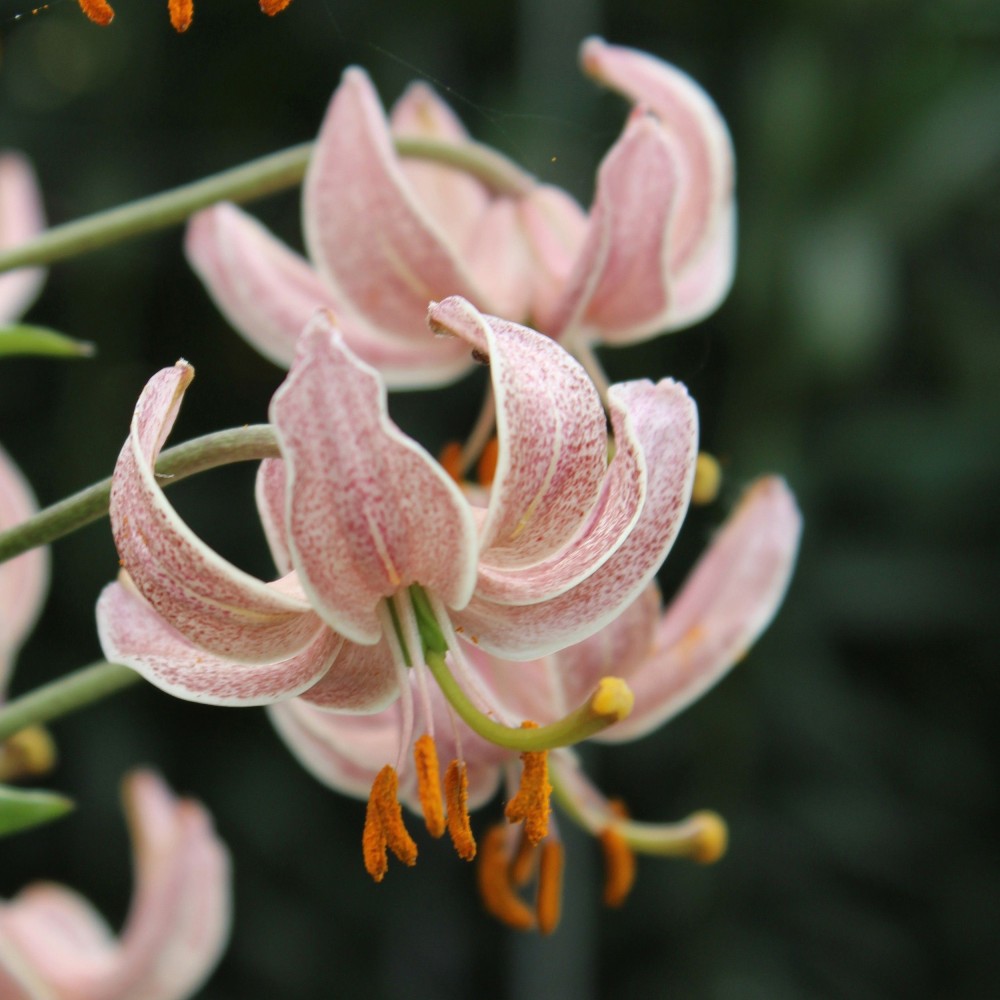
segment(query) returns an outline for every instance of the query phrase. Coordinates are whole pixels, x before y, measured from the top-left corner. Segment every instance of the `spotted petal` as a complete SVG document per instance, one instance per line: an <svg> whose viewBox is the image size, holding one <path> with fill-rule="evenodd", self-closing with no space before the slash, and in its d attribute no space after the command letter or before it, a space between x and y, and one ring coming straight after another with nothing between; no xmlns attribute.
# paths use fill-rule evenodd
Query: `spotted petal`
<svg viewBox="0 0 1000 1000"><path fill-rule="evenodd" d="M153 465L174 421L185 389L193 377L193 369L183 361L155 375L144 389L137 404L130 433L117 462L111 494L111 521L120 558L138 589L161 615L197 646L220 657L237 659L247 663L267 663L287 659L302 651L324 626L308 605L278 584L265 584L229 564L194 535L169 504L157 482Z"/></svg>
<svg viewBox="0 0 1000 1000"><path fill-rule="evenodd" d="M374 644L384 632L377 608L382 599L415 582L424 585L452 608L466 604L475 582L476 552L475 527L471 512L459 489L425 451L398 430L388 417L385 388L374 371L349 354L340 335L322 315L302 334L299 358L271 402L271 413L286 466L288 499L287 532L293 562L309 599L330 626L356 642Z"/></svg>

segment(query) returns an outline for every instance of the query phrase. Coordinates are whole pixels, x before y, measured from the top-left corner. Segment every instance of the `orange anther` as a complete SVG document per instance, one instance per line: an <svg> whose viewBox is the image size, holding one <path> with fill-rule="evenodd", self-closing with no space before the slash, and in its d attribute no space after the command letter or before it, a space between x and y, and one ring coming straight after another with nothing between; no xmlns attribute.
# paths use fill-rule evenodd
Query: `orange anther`
<svg viewBox="0 0 1000 1000"><path fill-rule="evenodd" d="M506 848L506 829L501 823L490 828L484 839L477 866L477 883L483 904L487 911L506 925L519 930L531 930L535 925L535 916L531 910L515 892L508 877L508 860Z"/></svg>
<svg viewBox="0 0 1000 1000"><path fill-rule="evenodd" d="M428 832L435 838L441 837L445 830L445 818L441 790L439 766L436 749L433 738L428 734L424 734L414 744L414 756L417 779L418 793Z"/></svg>
<svg viewBox="0 0 1000 1000"><path fill-rule="evenodd" d="M615 907L622 905L632 889L636 874L636 860L635 855L623 835L613 827L608 827L599 834L605 865L605 877L603 893L603 901L606 906Z"/></svg>
<svg viewBox="0 0 1000 1000"><path fill-rule="evenodd" d="M521 754L522 772L518 791L506 806L505 815L509 823L524 822L524 834L529 843L536 846L547 835L552 787L548 780L547 751L528 751ZM536 723L526 721L522 723L522 728L538 728Z"/></svg>
<svg viewBox="0 0 1000 1000"><path fill-rule="evenodd" d="M80 8L91 21L101 26L106 26L114 19L114 12L110 4L103 0L79 0Z"/></svg>
<svg viewBox="0 0 1000 1000"><path fill-rule="evenodd" d="M457 483L462 483L462 446L457 442L453 441L445 444L439 454L438 461L446 473Z"/></svg>
<svg viewBox="0 0 1000 1000"><path fill-rule="evenodd" d="M477 479L480 485L486 487L491 486L495 475L498 458L499 446L498 438L494 436L487 442L480 456L477 466Z"/></svg>
<svg viewBox="0 0 1000 1000"><path fill-rule="evenodd" d="M562 885L564 861L564 852L561 842L553 840L547 840L542 844L536 900L536 909L539 931L545 935L551 934L558 925L561 914Z"/></svg>
<svg viewBox="0 0 1000 1000"><path fill-rule="evenodd" d="M410 866L415 865L418 849L406 830L402 817L402 811L398 798L398 778L393 767L386 765L381 769L373 783L368 804L363 835L363 852L365 868L376 882L380 882L387 871L386 848L390 849L401 862Z"/></svg>
<svg viewBox="0 0 1000 1000"><path fill-rule="evenodd" d="M465 763L452 759L447 769L445 777L445 793L447 805L447 829L456 851L463 860L470 861L476 857L477 847L471 828L467 802L468 792L468 778Z"/></svg>
<svg viewBox="0 0 1000 1000"><path fill-rule="evenodd" d="M536 845L529 842L526 836L522 835L519 839L517 850L510 864L510 878L513 884L519 886L524 886L531 880L534 874L538 851Z"/></svg>
<svg viewBox="0 0 1000 1000"><path fill-rule="evenodd" d="M193 0L169 0L168 7L171 24L178 33L184 33L190 26L193 19Z"/></svg>
<svg viewBox="0 0 1000 1000"><path fill-rule="evenodd" d="M291 2L291 0L260 0L260 8L262 12L269 16L273 16L284 10Z"/></svg>

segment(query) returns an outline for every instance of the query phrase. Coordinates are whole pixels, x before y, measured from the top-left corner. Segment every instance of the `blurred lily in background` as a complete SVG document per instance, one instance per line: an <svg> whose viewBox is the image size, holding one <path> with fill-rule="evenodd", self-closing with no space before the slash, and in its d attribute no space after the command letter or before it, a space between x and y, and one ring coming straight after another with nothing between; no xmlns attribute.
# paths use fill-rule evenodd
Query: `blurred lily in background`
<svg viewBox="0 0 1000 1000"><path fill-rule="evenodd" d="M230 870L228 852L213 830L209 815L196 801L176 798L159 777L150 772L136 771L124 781L124 800L132 838L135 864L135 889L121 938L116 938L99 914L73 890L50 882L29 886L9 902L0 901L0 995L6 1000L178 1000L193 996L216 965L228 939L230 926Z"/></svg>
<svg viewBox="0 0 1000 1000"><path fill-rule="evenodd" d="M460 294L485 312L526 323L561 341L570 352L585 358L590 343L626 344L692 324L714 310L730 288L735 248L733 156L726 126L714 105L690 78L659 59L594 38L583 43L584 70L627 95L637 106L599 169L592 207L587 214L565 191L537 181L472 141L452 110L423 83L412 84L386 119L370 80L360 68L349 69L333 97L318 137L304 186L302 212L308 260L293 252L242 210L225 203L206 210L191 220L186 243L189 260L232 325L272 361L289 366L297 337L317 307L333 310L349 349L380 371L390 387L429 385L452 380L469 366L468 353L453 340L427 342L422 321L427 301ZM436 145L439 161L400 157L393 140Z"/></svg>
<svg viewBox="0 0 1000 1000"><path fill-rule="evenodd" d="M9 151L0 153L0 249L10 249L38 234L45 226L45 217L39 186L33 169L27 159L19 153ZM37 297L45 277L44 268L22 268L0 275L0 327L12 323L24 313Z"/></svg>

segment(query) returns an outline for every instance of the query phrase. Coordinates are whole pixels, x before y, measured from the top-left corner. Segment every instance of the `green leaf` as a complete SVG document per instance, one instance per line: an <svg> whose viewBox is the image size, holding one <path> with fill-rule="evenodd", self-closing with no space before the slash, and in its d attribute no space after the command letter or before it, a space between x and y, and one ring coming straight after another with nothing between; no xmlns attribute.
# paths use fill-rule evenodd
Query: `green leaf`
<svg viewBox="0 0 1000 1000"><path fill-rule="evenodd" d="M75 807L73 801L56 793L39 790L28 791L0 785L0 836L12 833L59 818Z"/></svg>
<svg viewBox="0 0 1000 1000"><path fill-rule="evenodd" d="M19 324L0 328L0 357L22 355L69 357L87 357L94 354L94 345L85 341L76 340L48 328L29 325Z"/></svg>

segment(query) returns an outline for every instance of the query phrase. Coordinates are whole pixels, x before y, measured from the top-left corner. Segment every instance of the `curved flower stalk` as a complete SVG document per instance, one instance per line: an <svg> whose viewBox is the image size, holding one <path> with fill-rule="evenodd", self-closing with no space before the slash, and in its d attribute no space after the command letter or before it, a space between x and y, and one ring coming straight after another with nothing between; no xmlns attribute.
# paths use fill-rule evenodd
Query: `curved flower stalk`
<svg viewBox="0 0 1000 1000"><path fill-rule="evenodd" d="M0 153L0 249L12 248L36 235L45 227L45 216L37 180L29 161L21 154L9 151ZM45 277L45 270L41 268L22 268L0 276L0 326L7 325L24 313L37 297Z"/></svg>
<svg viewBox="0 0 1000 1000"><path fill-rule="evenodd" d="M217 963L228 937L230 922L230 870L227 850L214 832L207 812L193 800L177 799L156 775L139 770L127 777L123 788L135 859L135 891L123 931L118 939L88 902L68 888L48 882L31 885L9 902L0 901L0 995L7 1000L177 1000L193 996Z"/></svg>
<svg viewBox="0 0 1000 1000"><path fill-rule="evenodd" d="M506 663L477 651L473 656L480 679L509 714L546 723L559 717L611 670L625 678L636 695L631 716L593 737L610 741L632 740L647 734L699 697L739 661L777 612L792 573L802 521L789 490L779 478L764 478L750 488L672 602L663 611L655 584L651 584L619 617L586 640L531 663ZM567 813L601 840L607 863L605 901L617 906L628 892L635 867L634 853L673 854L704 862L716 859L725 847L725 828L714 814L698 813L678 824L635 823L590 784L572 753L557 750L548 756L551 780ZM341 793L363 798L397 744L404 720L398 703L372 716L347 716L321 711L301 698L271 706L271 718L294 754L319 780ZM518 897L519 867L529 853L516 826L488 834L492 849L481 852L479 881L486 907L503 921L521 929L553 930L553 886L543 884L545 869L539 869L538 901L534 912ZM503 778L511 790L518 786L521 767L515 754L490 743L461 723L450 722L444 697L434 690L430 696L443 758L461 758L468 776L467 808L472 809L489 802ZM414 812L425 811L416 767L400 773L399 797ZM554 823L540 842L539 853L560 840Z"/></svg>
<svg viewBox="0 0 1000 1000"><path fill-rule="evenodd" d="M731 281L734 248L732 154L725 126L710 100L687 77L653 57L592 39L584 44L584 67L624 91L644 109L634 113L599 169L593 205L588 215L565 192L523 176L500 192L451 164L405 161L394 150L393 138L431 140L474 159L476 148L451 110L423 84L412 84L386 120L368 76L350 68L334 95L318 138L303 192L303 223L309 261L295 254L234 205L219 205L193 218L186 240L189 259L224 314L260 351L279 364L290 364L299 332L317 307L333 309L351 351L380 370L391 387L441 383L464 371L469 357L452 340L428 345L421 326L426 301L461 294L483 310L533 325L582 355L590 342L625 344L692 323L717 307Z"/></svg>

